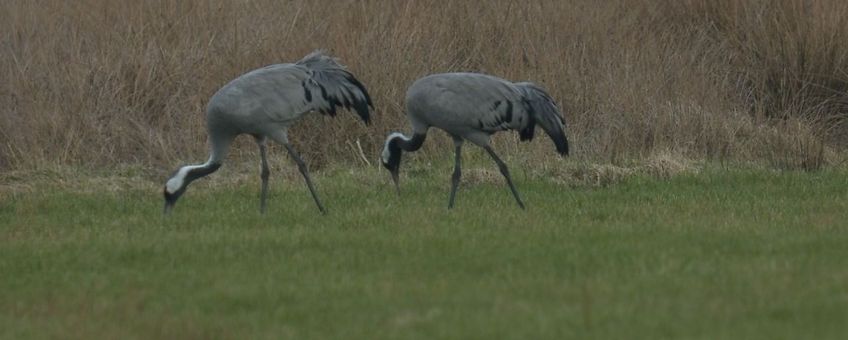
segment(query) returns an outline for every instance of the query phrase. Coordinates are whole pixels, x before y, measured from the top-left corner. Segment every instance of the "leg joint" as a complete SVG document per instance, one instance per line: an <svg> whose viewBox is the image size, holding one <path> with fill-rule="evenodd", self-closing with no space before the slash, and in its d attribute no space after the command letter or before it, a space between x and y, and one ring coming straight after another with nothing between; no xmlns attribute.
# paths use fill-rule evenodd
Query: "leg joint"
<svg viewBox="0 0 848 340"><path fill-rule="evenodd" d="M296 164L298 168L301 172L305 172L308 171L308 167L307 166L303 161L299 159L295 159Z"/></svg>
<svg viewBox="0 0 848 340"><path fill-rule="evenodd" d="M452 178L455 180L459 180L461 177L461 170L458 168L456 168L453 173Z"/></svg>

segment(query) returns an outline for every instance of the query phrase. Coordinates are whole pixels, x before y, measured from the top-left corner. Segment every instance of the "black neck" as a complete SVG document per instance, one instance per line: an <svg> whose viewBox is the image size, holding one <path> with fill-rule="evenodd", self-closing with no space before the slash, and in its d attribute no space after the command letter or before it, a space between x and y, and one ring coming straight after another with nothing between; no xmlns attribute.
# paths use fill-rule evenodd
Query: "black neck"
<svg viewBox="0 0 848 340"><path fill-rule="evenodd" d="M202 167L196 168L189 171L186 176L186 182L191 182L195 180L206 176L217 171L220 167L222 163L212 163Z"/></svg>
<svg viewBox="0 0 848 340"><path fill-rule="evenodd" d="M395 138L395 142L398 148L405 151L410 152L416 151L421 148L422 145L426 138L426 134L419 134L415 133L409 141L403 138Z"/></svg>

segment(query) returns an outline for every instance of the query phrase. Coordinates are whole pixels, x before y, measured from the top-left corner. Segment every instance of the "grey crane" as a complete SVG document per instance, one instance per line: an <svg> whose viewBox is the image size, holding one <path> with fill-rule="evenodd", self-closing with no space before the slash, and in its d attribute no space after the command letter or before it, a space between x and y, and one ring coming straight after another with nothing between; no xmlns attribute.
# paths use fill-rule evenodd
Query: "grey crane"
<svg viewBox="0 0 848 340"><path fill-rule="evenodd" d="M461 175L461 145L467 140L485 149L498 166L519 206L524 210L524 205L512 181L507 167L490 146L490 135L503 130L518 130L521 141L532 140L537 123L553 141L560 155L568 155L569 148L565 130L565 121L554 101L541 87L529 82L515 83L489 75L474 73L446 73L426 76L415 81L408 90L405 99L407 117L412 127L412 136L408 137L398 132L390 133L385 141L381 156L381 162L391 173L396 189L399 194L399 168L403 151L411 152L419 149L425 140L430 126L442 129L453 138L455 146L455 165L448 207L453 207Z"/></svg>
<svg viewBox="0 0 848 340"><path fill-rule="evenodd" d="M266 142L268 138L283 145L296 163L319 210L324 214L325 210L317 195L305 164L288 140L288 127L307 112L317 111L334 117L339 106L356 112L367 125L370 121L369 107L373 108L371 99L364 85L333 58L316 50L295 63L275 64L251 71L238 77L222 87L210 98L206 111L207 129L211 152L208 160L203 164L182 166L165 182L164 193L165 202L164 213L168 214L192 181L215 172L221 165L234 138L240 134L252 135L258 145L261 158L261 185L260 212L266 212L269 171L267 160Z"/></svg>

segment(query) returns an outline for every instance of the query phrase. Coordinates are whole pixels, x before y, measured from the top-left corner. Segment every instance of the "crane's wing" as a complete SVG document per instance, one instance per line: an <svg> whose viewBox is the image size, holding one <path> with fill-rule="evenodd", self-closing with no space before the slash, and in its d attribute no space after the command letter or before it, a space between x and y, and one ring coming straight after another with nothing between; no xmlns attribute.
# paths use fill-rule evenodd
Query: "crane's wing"
<svg viewBox="0 0 848 340"><path fill-rule="evenodd" d="M534 123L540 125L554 142L558 151L562 154L568 154L568 144L567 137L564 130L566 123L555 102L547 92L542 88L532 83L527 82L515 83L521 93L523 98L523 102ZM522 140L525 140L525 129L520 132ZM533 131L529 130L529 136L527 139L532 139Z"/></svg>
<svg viewBox="0 0 848 340"><path fill-rule="evenodd" d="M453 83L454 89L466 98L459 101L472 105L467 110L467 115L476 121L476 129L491 133L507 130L519 130L523 141L529 130L529 138L532 138L535 122L530 114L531 110L521 92L511 83L500 78L479 74L460 74Z"/></svg>
<svg viewBox="0 0 848 340"><path fill-rule="evenodd" d="M313 109L322 113L335 116L337 107L343 107L349 110L353 109L362 119L366 124L370 123L369 107L374 108L371 99L364 85L333 58L326 55L319 51L314 51L295 64L307 68L308 78L304 80L302 84L306 101L310 104Z"/></svg>

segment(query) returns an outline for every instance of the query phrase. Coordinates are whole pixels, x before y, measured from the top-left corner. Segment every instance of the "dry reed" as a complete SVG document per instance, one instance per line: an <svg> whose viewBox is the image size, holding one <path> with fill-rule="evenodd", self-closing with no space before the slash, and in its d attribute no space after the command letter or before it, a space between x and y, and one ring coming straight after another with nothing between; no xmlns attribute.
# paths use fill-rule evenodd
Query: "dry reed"
<svg viewBox="0 0 848 340"><path fill-rule="evenodd" d="M781 168L816 169L827 163L828 150L842 150L848 141L844 120L848 105L848 8L842 0L686 0L632 0L468 1L464 0L370 1L259 0L31 1L0 1L0 161L0 169L23 170L49 166L113 167L128 164L171 170L177 163L203 161L206 151L203 108L209 96L223 84L243 72L267 64L293 61L319 47L338 57L368 86L377 107L373 126L365 127L350 113L334 119L312 114L293 128L292 139L313 167L334 162L363 163L358 144L368 157L376 157L387 131L407 128L402 108L405 89L415 78L431 73L454 71L484 72L515 80L531 80L547 88L563 107L577 159L612 164L669 153L687 158L761 162ZM553 156L551 144L544 140L518 147L516 135L497 135L496 142L505 154L529 161ZM248 138L240 140L233 155L236 159L246 154L255 162L254 147ZM448 140L438 134L427 142L425 152L444 147Z"/></svg>

